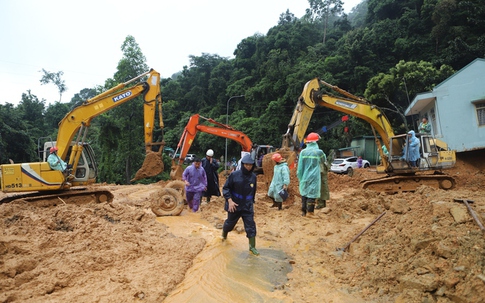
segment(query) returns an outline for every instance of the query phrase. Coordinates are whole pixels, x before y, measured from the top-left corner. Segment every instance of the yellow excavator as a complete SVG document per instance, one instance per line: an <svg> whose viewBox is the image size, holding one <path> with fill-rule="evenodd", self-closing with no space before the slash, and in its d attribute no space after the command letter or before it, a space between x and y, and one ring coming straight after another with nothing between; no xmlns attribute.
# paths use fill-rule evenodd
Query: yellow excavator
<svg viewBox="0 0 485 303"><path fill-rule="evenodd" d="M420 141L420 158L418 167L412 167L403 154L407 149L403 148L407 138L407 134L395 135L389 121L382 110L368 101L319 79L315 78L305 84L303 91L299 98L287 130L283 137L282 147L297 151L302 144L306 131L314 110L318 106L325 107L363 119L371 125L382 162L377 168L377 172L387 174L385 177L362 181L362 187L378 191L389 192L415 191L418 186L425 185L446 190L454 187L455 181L451 176L444 174L441 170L453 167L456 161L455 151L449 149L446 143L437 139L430 135L417 133L416 135ZM327 87L345 97L339 97L322 93L321 86ZM383 144L386 148L387 154L383 148Z"/></svg>
<svg viewBox="0 0 485 303"><path fill-rule="evenodd" d="M45 142L43 146L43 161L39 162L5 164L0 166L0 182L1 190L5 193L16 193L0 200L0 204L19 199L23 199L27 201L46 200L66 201L71 198L80 196L93 198L98 202L112 201L113 196L108 190L80 188L79 187L95 183L98 172L93 150L85 140L92 119L106 112L139 96L143 96L144 120L144 132L146 155L142 168L138 171L132 181L156 175L162 172L164 168L161 153L163 149L164 142L153 142L153 134L155 119L155 113L158 107L159 117L159 127L163 130L162 103L160 84L160 74L152 69L124 83L118 85L84 102L68 113L60 122L56 141ZM165 214L171 214L172 210L177 212L183 202L177 191L170 191L165 195L160 196L163 201L158 201L166 210ZM53 147L57 149L57 157L68 164L69 172L53 170L46 161L49 150ZM151 151L155 145L160 145L159 152ZM136 81L131 87L127 85Z"/></svg>

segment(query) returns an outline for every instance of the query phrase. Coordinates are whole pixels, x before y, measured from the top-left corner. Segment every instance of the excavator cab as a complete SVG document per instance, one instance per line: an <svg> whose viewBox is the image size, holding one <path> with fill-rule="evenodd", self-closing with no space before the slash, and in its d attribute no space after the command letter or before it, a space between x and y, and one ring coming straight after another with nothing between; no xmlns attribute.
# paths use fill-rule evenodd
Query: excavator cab
<svg viewBox="0 0 485 303"><path fill-rule="evenodd" d="M443 169L450 168L454 166L456 162L456 155L454 151L449 150L447 144L442 141L435 138L431 135L417 133L416 135L419 139L421 144L421 148L420 153L421 157L419 165L420 169L426 169L430 168L435 169Z"/></svg>
<svg viewBox="0 0 485 303"><path fill-rule="evenodd" d="M98 170L93 149L88 143L83 143L82 148L82 152L78 162L72 174L76 177L71 183L75 186L84 185L95 183L96 179L98 175ZM44 157L43 161L46 162L49 155L49 149L54 146L56 146L56 141L49 141L44 143L43 156ZM68 150L66 159L62 159L67 163L72 151L72 146L76 143L72 142Z"/></svg>
<svg viewBox="0 0 485 303"><path fill-rule="evenodd" d="M429 169L438 170L453 167L456 161L455 153L447 148L447 146L442 144L442 142L436 139L432 135L416 133L416 137L420 140L420 157L417 162L417 167L413 169L407 160L404 160L408 158L404 153L408 150L404 148L407 135L404 134L391 137L390 148L388 159L391 170L386 171L388 172L394 171L395 172L411 173L417 170L431 170Z"/></svg>
<svg viewBox="0 0 485 303"><path fill-rule="evenodd" d="M251 156L254 160L256 165L254 172L256 174L263 174L263 157L268 154L272 153L275 151L275 147L274 147L270 145L254 145L251 151Z"/></svg>

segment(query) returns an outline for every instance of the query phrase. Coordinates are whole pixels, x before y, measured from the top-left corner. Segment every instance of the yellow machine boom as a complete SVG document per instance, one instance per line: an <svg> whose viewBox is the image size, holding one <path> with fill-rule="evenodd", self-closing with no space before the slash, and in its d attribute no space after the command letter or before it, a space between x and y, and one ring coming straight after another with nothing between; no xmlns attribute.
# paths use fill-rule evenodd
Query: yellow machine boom
<svg viewBox="0 0 485 303"><path fill-rule="evenodd" d="M395 135L389 121L381 109L362 98L356 96L317 78L305 83L303 91L299 98L292 117L289 124L287 132L283 135L283 142L282 147L296 149L302 142L314 110L317 106L330 108L365 120L371 125L382 162L377 168L377 172L389 174L384 178L364 181L363 187L383 191L413 191L420 185L424 184L444 189L451 189L455 183L453 178L442 173L438 170L453 167L456 161L455 152L447 149L447 144L428 135L418 134L421 145L421 153L420 166L416 168L411 167L403 158L403 145L406 139L406 135ZM339 97L321 93L321 86L326 86L345 97ZM418 175L416 173L431 170L435 170L434 174ZM382 144L386 146L389 154L383 153Z"/></svg>
<svg viewBox="0 0 485 303"><path fill-rule="evenodd" d="M42 162L7 164L0 166L0 183L2 191L6 193L13 192L54 191L66 190L73 186L90 184L95 182L97 171L94 154L89 146L85 141L88 129L93 118L101 114L133 99L138 96L143 95L144 101L144 130L145 144L147 153L151 152L152 146L157 144L162 146L159 150L163 149L163 143L153 143L153 134L155 118L155 112L158 106L160 118L160 128L163 128L163 122L161 108L160 74L152 69L93 98L86 101L81 105L75 108L60 121L59 126L57 140L47 144L56 145L58 149L58 156L72 166L72 172L76 178L68 181L65 173L50 169L48 162ZM147 80L126 88L128 84L147 76ZM164 170L162 166L158 173Z"/></svg>

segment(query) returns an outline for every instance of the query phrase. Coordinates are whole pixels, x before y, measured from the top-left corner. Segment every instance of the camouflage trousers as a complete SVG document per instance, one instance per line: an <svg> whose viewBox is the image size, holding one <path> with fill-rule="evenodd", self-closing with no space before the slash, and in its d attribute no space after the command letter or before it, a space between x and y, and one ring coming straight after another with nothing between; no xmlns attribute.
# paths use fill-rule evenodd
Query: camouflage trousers
<svg viewBox="0 0 485 303"><path fill-rule="evenodd" d="M321 172L321 192L320 197L316 199L316 208L318 209L326 207L326 200L329 200L330 198L329 192L328 181L327 179L328 177L326 172Z"/></svg>

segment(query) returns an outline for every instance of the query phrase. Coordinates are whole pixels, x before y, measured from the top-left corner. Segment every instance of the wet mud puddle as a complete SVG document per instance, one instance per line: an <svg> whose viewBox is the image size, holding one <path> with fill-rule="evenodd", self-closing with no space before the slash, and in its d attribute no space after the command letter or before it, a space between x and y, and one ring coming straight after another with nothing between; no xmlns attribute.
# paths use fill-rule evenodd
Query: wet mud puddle
<svg viewBox="0 0 485 303"><path fill-rule="evenodd" d="M168 226L171 233L177 236L204 238L207 242L205 247L194 260L193 266L187 271L185 279L177 287L166 299L167 302L290 302L281 292L275 292L275 288L280 290L287 280L287 273L291 271L291 266L286 255L282 250L264 249L264 242L256 243L261 256L252 256L248 250L248 241L245 234L229 233L227 241L222 241L220 237L221 230L213 227L207 221L200 219L197 214L188 214L183 216L169 217L161 217L156 220Z"/></svg>

